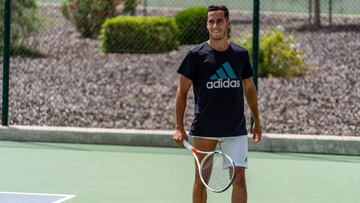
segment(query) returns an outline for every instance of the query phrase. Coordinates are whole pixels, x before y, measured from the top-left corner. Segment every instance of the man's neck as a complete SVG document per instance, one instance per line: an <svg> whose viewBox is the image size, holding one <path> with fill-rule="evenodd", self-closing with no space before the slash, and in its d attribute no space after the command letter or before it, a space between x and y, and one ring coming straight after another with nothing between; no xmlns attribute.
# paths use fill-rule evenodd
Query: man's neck
<svg viewBox="0 0 360 203"><path fill-rule="evenodd" d="M223 51L227 50L229 46L229 42L228 42L227 38L220 40L214 40L210 38L207 42L209 45L210 46L214 49L218 51Z"/></svg>

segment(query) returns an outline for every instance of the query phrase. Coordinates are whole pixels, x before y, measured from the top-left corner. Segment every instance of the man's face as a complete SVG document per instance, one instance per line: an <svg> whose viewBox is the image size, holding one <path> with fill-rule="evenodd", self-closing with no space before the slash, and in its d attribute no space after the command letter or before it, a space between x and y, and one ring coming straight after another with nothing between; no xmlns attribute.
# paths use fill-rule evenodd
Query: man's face
<svg viewBox="0 0 360 203"><path fill-rule="evenodd" d="M229 28L230 24L228 20L224 17L224 12L220 10L216 11L214 11L208 12L207 24L207 28L209 32L210 36L211 39L216 40L220 40L226 37L227 37L227 32Z"/></svg>

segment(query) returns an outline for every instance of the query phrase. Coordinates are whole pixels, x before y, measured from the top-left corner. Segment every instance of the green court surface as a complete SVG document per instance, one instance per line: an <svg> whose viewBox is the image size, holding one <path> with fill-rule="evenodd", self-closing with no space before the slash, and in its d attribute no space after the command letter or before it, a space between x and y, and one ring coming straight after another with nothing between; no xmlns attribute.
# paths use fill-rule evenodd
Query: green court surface
<svg viewBox="0 0 360 203"><path fill-rule="evenodd" d="M186 203L191 202L191 191L194 167L192 155L183 148L166 148L144 147L98 145L70 144L1 142L0 144L0 191L13 192L60 194L77 195L65 203L120 203ZM341 202L352 203L360 202L360 157L352 156L321 155L292 153L271 153L249 152L249 168L247 172L247 178L249 197L249 203L337 203ZM230 202L230 191L219 194L209 192L208 203Z"/></svg>
<svg viewBox="0 0 360 203"><path fill-rule="evenodd" d="M204 6L213 4L216 5L221 5L223 4L229 7L229 9L240 10L252 11L253 7L254 0L196 0L180 0L182 1L174 0L147 0L147 6L164 7L182 7L197 6L201 5ZM287 12L308 13L309 9L309 0L267 0L265 1L260 1L260 5L261 11L276 11ZM332 10L334 14L353 14L357 15L360 14L360 5L357 0L332 0ZM321 12L327 13L329 8L329 0L321 0Z"/></svg>

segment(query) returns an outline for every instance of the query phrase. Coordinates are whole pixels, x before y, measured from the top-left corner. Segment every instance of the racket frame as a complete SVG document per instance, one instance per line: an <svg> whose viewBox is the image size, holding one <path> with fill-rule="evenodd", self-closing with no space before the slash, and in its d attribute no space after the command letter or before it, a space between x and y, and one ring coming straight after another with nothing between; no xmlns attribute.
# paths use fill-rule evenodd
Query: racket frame
<svg viewBox="0 0 360 203"><path fill-rule="evenodd" d="M232 184L234 180L235 174L235 165L232 159L226 154L218 150L210 151L202 151L195 148L187 141L183 139L183 143L184 147L191 151L196 161L199 175L202 182L206 187L207 188L213 192L218 193L220 193L226 191ZM211 156L216 153L219 153L223 155L231 162L231 166L228 167L231 167L233 170L233 172L231 176L230 182L227 187L226 187L221 190L215 190L212 188L208 186L208 185L203 178L201 174L201 168L203 167L204 161L205 159L206 161L207 157ZM201 164L196 154L198 153L205 154L207 155L203 158Z"/></svg>

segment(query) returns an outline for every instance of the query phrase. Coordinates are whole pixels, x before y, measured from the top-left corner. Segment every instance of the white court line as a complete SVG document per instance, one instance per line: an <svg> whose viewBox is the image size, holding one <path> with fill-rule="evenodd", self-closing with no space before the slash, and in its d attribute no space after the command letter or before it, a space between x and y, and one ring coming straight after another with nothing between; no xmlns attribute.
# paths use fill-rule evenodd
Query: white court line
<svg viewBox="0 0 360 203"><path fill-rule="evenodd" d="M64 195L65 197L56 201L52 202L53 203L60 203L70 199L76 197L76 195Z"/></svg>
<svg viewBox="0 0 360 203"><path fill-rule="evenodd" d="M21 195L25 195L42 196L55 196L64 197L60 199L53 202L51 203L60 203L70 199L76 197L76 195L60 194L43 193L33 193L17 192L1 192L0 190L0 194L8 194Z"/></svg>

